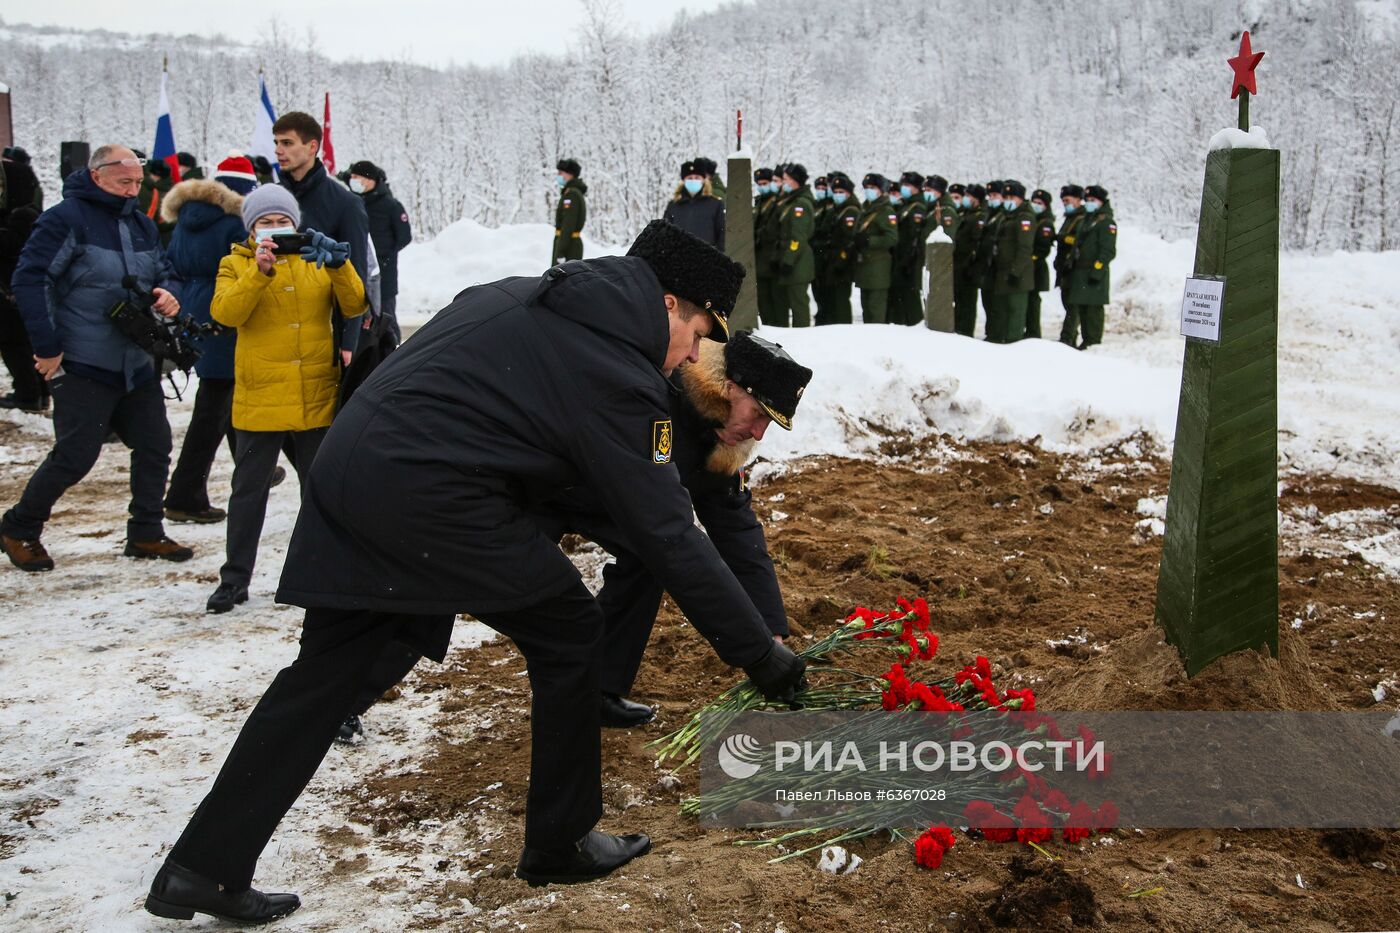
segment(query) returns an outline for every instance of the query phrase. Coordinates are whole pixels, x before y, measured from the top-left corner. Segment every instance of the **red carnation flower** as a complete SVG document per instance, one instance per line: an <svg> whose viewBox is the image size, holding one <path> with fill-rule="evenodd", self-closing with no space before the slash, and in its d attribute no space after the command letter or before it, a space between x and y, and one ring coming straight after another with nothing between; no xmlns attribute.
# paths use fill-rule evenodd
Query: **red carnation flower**
<svg viewBox="0 0 1400 933"><path fill-rule="evenodd" d="M1031 712L1035 710L1035 696L1032 690L1028 689L1009 689L1005 691L1004 701L1009 705L1012 700L1019 700L1019 706L1014 708L1018 708L1020 712L1025 713Z"/></svg>
<svg viewBox="0 0 1400 933"><path fill-rule="evenodd" d="M1041 801L1044 807L1048 810L1057 813L1064 814L1069 812L1071 808L1070 802L1067 796L1059 789L1051 789L1044 796Z"/></svg>
<svg viewBox="0 0 1400 933"><path fill-rule="evenodd" d="M1065 843L1076 843L1088 838L1092 833L1096 818L1094 812L1082 801L1078 801L1070 809L1062 832Z"/></svg>
<svg viewBox="0 0 1400 933"><path fill-rule="evenodd" d="M975 663L975 668L976 672L989 681L991 677L990 661L984 656L977 656Z"/></svg>
<svg viewBox="0 0 1400 933"><path fill-rule="evenodd" d="M944 855L955 844L955 838L951 830L945 826L932 826L915 840L915 859L918 866L935 870L941 866Z"/></svg>
<svg viewBox="0 0 1400 933"><path fill-rule="evenodd" d="M1114 828L1118 825L1120 816L1118 808L1110 801L1104 801L1099 807L1095 815L1096 829L1100 832L1104 832Z"/></svg>
<svg viewBox="0 0 1400 933"><path fill-rule="evenodd" d="M989 801L974 800L965 807L965 818L970 828L975 829L989 842L1002 843L1016 841L1016 826L1011 818L997 810Z"/></svg>
<svg viewBox="0 0 1400 933"><path fill-rule="evenodd" d="M1017 840L1024 843L1039 843L1049 841L1053 836L1049 815L1045 813L1035 799L1028 793L1021 798L1014 810L1014 815L1019 825L1016 832Z"/></svg>

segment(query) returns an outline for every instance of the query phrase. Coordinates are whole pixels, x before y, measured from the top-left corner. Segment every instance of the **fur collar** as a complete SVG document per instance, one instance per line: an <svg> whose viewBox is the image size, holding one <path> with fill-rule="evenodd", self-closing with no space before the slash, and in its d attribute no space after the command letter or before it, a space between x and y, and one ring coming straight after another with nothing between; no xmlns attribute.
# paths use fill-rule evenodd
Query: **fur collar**
<svg viewBox="0 0 1400 933"><path fill-rule="evenodd" d="M725 394L725 357L723 344L707 340L702 342L699 361L694 364L687 364L680 369L680 379L687 400L705 421L722 425L730 414L730 403ZM731 447L715 439L715 443L706 460L707 471L725 475L736 475L752 457L756 442L752 438Z"/></svg>
<svg viewBox="0 0 1400 933"><path fill-rule="evenodd" d="M161 215L163 220L169 223L177 222L180 208L190 201L205 202L220 208L229 215L240 217L243 197L220 183L211 179L196 179L178 183L166 195L161 204Z"/></svg>

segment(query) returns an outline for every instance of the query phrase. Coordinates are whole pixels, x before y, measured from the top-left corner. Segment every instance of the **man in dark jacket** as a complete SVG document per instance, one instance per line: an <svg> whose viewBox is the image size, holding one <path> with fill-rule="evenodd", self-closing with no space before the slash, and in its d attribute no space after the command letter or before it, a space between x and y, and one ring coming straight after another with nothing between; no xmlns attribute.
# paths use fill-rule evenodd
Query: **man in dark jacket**
<svg viewBox="0 0 1400 933"><path fill-rule="evenodd" d="M663 219L720 249L724 250L725 212L723 201L713 195L710 183L695 162L684 162L681 167L681 181L663 214Z"/></svg>
<svg viewBox="0 0 1400 933"><path fill-rule="evenodd" d="M0 356L12 379L12 393L0 397L0 408L36 413L46 412L50 405L49 385L35 370L32 348L12 290L12 279L23 248L39 215L33 207L25 204L16 208L0 211Z"/></svg>
<svg viewBox="0 0 1400 933"><path fill-rule="evenodd" d="M586 184L580 177L581 167L576 160L566 158L559 160L556 166L556 184L560 190L558 203L556 207L555 234L551 256L551 265L568 260L583 259L582 232L587 222Z"/></svg>
<svg viewBox="0 0 1400 933"><path fill-rule="evenodd" d="M285 114L276 121L273 130L279 168L279 183L293 193L301 212L302 228L316 230L338 242L349 243L351 252L350 260L363 282L374 313L344 320L340 329L340 350L343 362L347 367L359 343L361 330L369 330L378 316L379 294L372 289L369 265L369 234L367 213L363 201L327 175L323 164L318 157L322 136L321 124L308 114L293 111Z"/></svg>
<svg viewBox="0 0 1400 933"><path fill-rule="evenodd" d="M242 198L257 185L252 162L238 155L219 163L213 180L199 179L183 181L174 187L161 206L166 217L176 223L167 253L173 270L183 284L182 295L184 311L201 324L212 323L210 309L221 259L229 254L231 246L248 239L241 217ZM231 416L233 395L236 330L229 329L223 333L199 338L200 359L194 364L199 381L189 425L165 497L165 517L176 522L212 523L224 520L226 512L211 505L206 484L218 446L228 438L232 454Z"/></svg>
<svg viewBox="0 0 1400 933"><path fill-rule="evenodd" d="M1038 338L1042 337L1040 316L1041 308L1041 293L1052 289L1048 256L1055 248L1057 237L1052 195L1044 189L1036 189L1031 196L1031 208L1036 217L1036 229L1034 253L1034 288L1028 295L1025 334L1026 338Z"/></svg>
<svg viewBox="0 0 1400 933"><path fill-rule="evenodd" d="M963 189L962 210L954 238L953 266L954 274L954 331L966 337L974 336L977 317L977 303L982 274L978 259L986 224L986 211L982 205L987 191L981 184L971 183Z"/></svg>
<svg viewBox="0 0 1400 933"><path fill-rule="evenodd" d="M162 392L151 356L119 330L108 315L116 303L133 298L125 283L131 281L141 293L154 295L154 311L169 317L179 312L170 270L154 223L136 210L142 176L140 160L126 147L105 144L93 152L88 168L75 171L64 182L64 200L40 216L22 254L11 284L33 348L36 369L50 384L54 402L55 447L32 476L18 502L0 520L0 544L13 564L28 572L51 570L54 565L39 539L58 499L91 470L109 433L114 431L132 451L130 470L131 497L125 556L184 561L193 553L164 536L161 506L171 451L171 435Z"/></svg>
<svg viewBox="0 0 1400 933"><path fill-rule="evenodd" d="M392 194L385 172L373 162L363 160L351 164L349 171L349 188L362 198L368 217L369 232L380 271L380 299L379 312L384 317L396 344L401 341L401 333L396 316L396 298L398 290L397 255L412 242L412 232L408 214L403 205Z"/></svg>
<svg viewBox="0 0 1400 933"><path fill-rule="evenodd" d="M761 525L753 511L744 469L771 423L790 431L797 404L813 372L792 359L780 346L741 330L727 344L703 343L698 361L680 366L672 377L675 462L702 527L775 638L785 638L789 631L782 595ZM618 728L640 725L653 718L651 707L625 699L633 686L660 605L663 588L639 555L628 547L607 515L598 511L598 497L589 490L571 492L565 503L571 510L567 530L599 542L616 558L604 568L604 585L597 598L605 619L602 678L602 725Z"/></svg>
<svg viewBox="0 0 1400 933"><path fill-rule="evenodd" d="M595 490L611 519L725 662L743 667L766 696L789 700L801 687L803 662L771 637L756 608L693 519L692 505L675 468L667 375L684 359L696 360L703 336L723 337L744 270L712 247L659 220L639 235L628 256L562 263L538 278L514 278L467 289L374 373L332 425L312 467L283 572L278 600L308 607L297 661L281 672L250 717L216 781L155 879L146 906L157 915L187 919L196 911L247 921L269 920L297 908L295 895L264 895L249 888L257 859L278 824L318 766L374 662L391 641L407 642L434 659L444 658L456 613L467 612L511 639L525 655L533 694L531 772L519 876L534 884L598 879L650 848L646 835L611 836L592 829L601 815L600 654L603 615L575 568L531 513L539 504L582 482Z"/></svg>

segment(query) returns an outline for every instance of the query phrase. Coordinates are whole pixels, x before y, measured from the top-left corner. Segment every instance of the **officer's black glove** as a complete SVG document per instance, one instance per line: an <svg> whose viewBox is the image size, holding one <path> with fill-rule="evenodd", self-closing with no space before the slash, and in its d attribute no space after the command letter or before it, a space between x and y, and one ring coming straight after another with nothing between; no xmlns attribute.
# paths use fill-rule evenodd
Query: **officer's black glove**
<svg viewBox="0 0 1400 933"><path fill-rule="evenodd" d="M1007 279L1008 285L1014 288L1020 285L1020 276L1017 274L1008 274Z"/></svg>
<svg viewBox="0 0 1400 933"><path fill-rule="evenodd" d="M781 643L773 642L769 651L762 659L745 667L745 672L756 688L770 701L784 703L793 703L796 695L806 690L805 661Z"/></svg>

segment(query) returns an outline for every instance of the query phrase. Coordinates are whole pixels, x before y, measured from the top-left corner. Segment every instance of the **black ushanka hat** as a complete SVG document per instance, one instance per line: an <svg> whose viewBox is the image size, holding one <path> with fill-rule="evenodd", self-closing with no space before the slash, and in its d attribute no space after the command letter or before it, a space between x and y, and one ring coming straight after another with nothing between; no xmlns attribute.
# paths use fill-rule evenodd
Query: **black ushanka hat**
<svg viewBox="0 0 1400 933"><path fill-rule="evenodd" d="M1060 190L1060 198L1069 197L1084 198L1084 190L1081 186L1071 183L1063 186Z"/></svg>
<svg viewBox="0 0 1400 933"><path fill-rule="evenodd" d="M580 164L576 160L568 158L562 158L557 162L556 167L557 170L570 174L576 177L580 176L581 172Z"/></svg>
<svg viewBox="0 0 1400 933"><path fill-rule="evenodd" d="M712 245L664 220L654 220L637 236L626 255L644 258L666 291L709 312L716 322L709 338L724 344L729 338L728 316L733 310L745 272L743 265L732 260Z"/></svg>
<svg viewBox="0 0 1400 933"><path fill-rule="evenodd" d="M750 331L738 331L725 348L726 377L753 396L779 426L790 431L797 406L813 374L812 370L799 364L779 345L756 336Z"/></svg>

